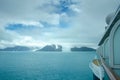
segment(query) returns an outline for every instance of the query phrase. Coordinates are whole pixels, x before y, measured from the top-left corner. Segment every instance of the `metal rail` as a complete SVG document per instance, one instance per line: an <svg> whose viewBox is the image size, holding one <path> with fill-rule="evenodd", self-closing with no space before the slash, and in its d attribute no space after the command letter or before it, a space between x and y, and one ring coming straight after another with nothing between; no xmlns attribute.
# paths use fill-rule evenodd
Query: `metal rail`
<svg viewBox="0 0 120 80"><path fill-rule="evenodd" d="M100 55L102 65L108 76L109 76L110 80L120 80L120 77L107 65L101 56Z"/></svg>

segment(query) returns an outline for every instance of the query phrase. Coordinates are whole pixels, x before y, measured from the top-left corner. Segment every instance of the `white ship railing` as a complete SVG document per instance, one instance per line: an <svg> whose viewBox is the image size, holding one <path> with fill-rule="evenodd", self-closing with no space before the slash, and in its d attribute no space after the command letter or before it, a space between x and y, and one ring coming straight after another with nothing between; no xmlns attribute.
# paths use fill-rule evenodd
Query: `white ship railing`
<svg viewBox="0 0 120 80"><path fill-rule="evenodd" d="M105 64L105 62L101 56L100 55L102 65L104 69L108 76L109 76L110 80L120 80L120 78L110 67Z"/></svg>

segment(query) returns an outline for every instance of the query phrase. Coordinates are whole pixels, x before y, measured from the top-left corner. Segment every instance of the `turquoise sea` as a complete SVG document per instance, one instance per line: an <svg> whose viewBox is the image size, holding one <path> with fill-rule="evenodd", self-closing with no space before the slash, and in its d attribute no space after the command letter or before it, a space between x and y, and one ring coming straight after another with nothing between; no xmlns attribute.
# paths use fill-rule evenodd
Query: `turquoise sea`
<svg viewBox="0 0 120 80"><path fill-rule="evenodd" d="M94 58L95 54L95 52L24 52L20 51L18 52L14 51L16 52L0 52L0 80L92 80L92 73L89 67L89 62Z"/></svg>

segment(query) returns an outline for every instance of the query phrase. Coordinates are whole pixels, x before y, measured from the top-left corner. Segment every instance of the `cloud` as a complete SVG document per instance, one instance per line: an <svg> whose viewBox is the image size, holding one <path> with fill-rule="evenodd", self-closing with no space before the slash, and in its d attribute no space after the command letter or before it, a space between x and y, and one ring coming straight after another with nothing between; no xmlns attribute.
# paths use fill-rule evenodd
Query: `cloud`
<svg viewBox="0 0 120 80"><path fill-rule="evenodd" d="M109 13L114 12L119 4L117 2L110 0L96 0L94 1L88 0L42 0L0 0L0 47L4 47L8 46L17 45L36 46L42 46L48 44L61 44L67 47L75 46L83 46L81 45L96 47L100 39L104 32L104 27L106 26L105 19L105 18Z"/></svg>

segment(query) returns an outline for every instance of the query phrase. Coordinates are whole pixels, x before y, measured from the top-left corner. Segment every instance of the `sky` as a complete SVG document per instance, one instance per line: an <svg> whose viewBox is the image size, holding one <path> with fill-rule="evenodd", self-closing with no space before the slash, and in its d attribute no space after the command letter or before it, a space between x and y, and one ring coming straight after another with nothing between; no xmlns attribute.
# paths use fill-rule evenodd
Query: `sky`
<svg viewBox="0 0 120 80"><path fill-rule="evenodd" d="M107 26L105 19L108 14L115 12L120 3L120 1L118 0L0 0L0 48L2 48L14 46L19 45L19 46L38 47L42 47L46 45L56 44L57 45L59 44L63 46L64 50L68 50L71 47L78 46L76 47L85 46L96 48L99 42L105 31L105 26Z"/></svg>

